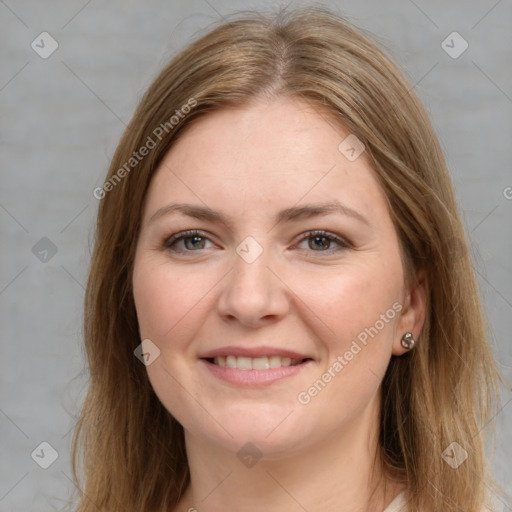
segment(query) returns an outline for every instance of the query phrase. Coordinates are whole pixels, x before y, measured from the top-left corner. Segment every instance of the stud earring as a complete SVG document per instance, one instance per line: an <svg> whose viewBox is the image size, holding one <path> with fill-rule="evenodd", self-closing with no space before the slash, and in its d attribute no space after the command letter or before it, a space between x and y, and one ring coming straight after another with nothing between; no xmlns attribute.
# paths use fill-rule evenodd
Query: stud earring
<svg viewBox="0 0 512 512"><path fill-rule="evenodd" d="M403 336L401 340L401 344L405 349L409 350L413 348L415 344L412 333L408 332L403 335Z"/></svg>

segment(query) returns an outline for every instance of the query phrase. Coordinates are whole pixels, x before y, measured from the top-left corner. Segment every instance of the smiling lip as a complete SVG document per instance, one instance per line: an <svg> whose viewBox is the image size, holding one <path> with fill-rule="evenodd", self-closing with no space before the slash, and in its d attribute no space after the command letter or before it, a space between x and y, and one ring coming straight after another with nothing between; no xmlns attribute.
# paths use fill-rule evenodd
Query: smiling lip
<svg viewBox="0 0 512 512"><path fill-rule="evenodd" d="M273 356L288 357L292 359L312 359L310 356L293 351L270 346L250 347L250 348L238 346L227 346L220 348L211 350L200 355L200 359L211 359L222 356L225 357L231 355L239 357L246 357L255 358L269 356Z"/></svg>
<svg viewBox="0 0 512 512"><path fill-rule="evenodd" d="M244 370L220 366L213 363L208 359L199 359L215 377L234 385L241 386L262 386L271 384L279 380L296 375L304 370L314 362L310 359L292 366L285 366L276 368L272 368L264 370Z"/></svg>
<svg viewBox="0 0 512 512"><path fill-rule="evenodd" d="M200 360L211 373L217 378L226 382L239 386L261 386L268 385L279 380L296 375L304 370L313 363L313 359L307 355L286 349L281 349L276 347L264 346L247 348L239 346L227 346L220 348L211 350L200 355ZM226 356L245 357L254 359L265 357L278 356L300 361L298 364L294 364L290 366L284 366L259 370L250 369L246 370L214 364L213 359Z"/></svg>

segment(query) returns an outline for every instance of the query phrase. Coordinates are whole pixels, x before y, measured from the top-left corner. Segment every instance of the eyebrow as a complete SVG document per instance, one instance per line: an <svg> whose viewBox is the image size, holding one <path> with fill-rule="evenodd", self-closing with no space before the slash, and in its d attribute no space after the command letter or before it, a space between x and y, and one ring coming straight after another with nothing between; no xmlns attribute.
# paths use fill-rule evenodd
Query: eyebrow
<svg viewBox="0 0 512 512"><path fill-rule="evenodd" d="M335 200L327 203L317 204L310 204L302 206L295 206L280 211L274 219L276 224L282 222L291 222L336 213L353 218L369 226L371 225L367 218L357 211ZM178 213L194 218L207 221L221 223L231 229L231 224L227 217L220 212L213 210L209 207L183 203L172 203L157 210L150 218L148 224L164 216L173 213Z"/></svg>

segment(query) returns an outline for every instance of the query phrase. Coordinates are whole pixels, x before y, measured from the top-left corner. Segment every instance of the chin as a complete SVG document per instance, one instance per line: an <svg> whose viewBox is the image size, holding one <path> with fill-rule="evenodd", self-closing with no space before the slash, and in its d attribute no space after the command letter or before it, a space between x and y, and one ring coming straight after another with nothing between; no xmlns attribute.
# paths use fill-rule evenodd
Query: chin
<svg viewBox="0 0 512 512"><path fill-rule="evenodd" d="M264 455L277 458L281 455L297 450L310 437L309 430L302 420L299 425L298 418L294 413L290 414L291 408L279 409L279 412L267 413L260 408L249 406L245 407L235 407L231 414L215 416L221 425L226 426L226 430L216 424L214 429L208 432L204 431L198 432L198 428L205 426L202 422L199 427L196 423L196 434L208 439L208 442L222 447L237 454L246 444L251 443Z"/></svg>

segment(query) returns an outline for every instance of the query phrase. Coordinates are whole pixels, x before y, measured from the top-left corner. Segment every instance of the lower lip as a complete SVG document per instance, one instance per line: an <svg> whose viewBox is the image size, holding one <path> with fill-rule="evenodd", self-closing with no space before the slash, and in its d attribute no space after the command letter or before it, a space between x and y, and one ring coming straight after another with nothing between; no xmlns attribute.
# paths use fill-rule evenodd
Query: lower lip
<svg viewBox="0 0 512 512"><path fill-rule="evenodd" d="M241 386L257 386L268 385L275 382L298 374L311 365L314 362L311 360L292 366L273 368L265 370L243 370L220 366L212 363L202 358L201 361L214 376L228 383Z"/></svg>

